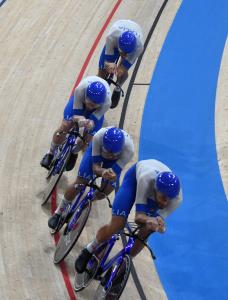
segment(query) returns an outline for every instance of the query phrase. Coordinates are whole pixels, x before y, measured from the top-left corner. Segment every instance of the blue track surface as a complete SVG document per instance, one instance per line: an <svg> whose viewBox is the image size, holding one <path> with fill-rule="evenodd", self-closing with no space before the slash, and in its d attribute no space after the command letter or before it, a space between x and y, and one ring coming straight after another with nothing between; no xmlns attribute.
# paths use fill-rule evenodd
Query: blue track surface
<svg viewBox="0 0 228 300"><path fill-rule="evenodd" d="M228 300L228 204L224 191L218 166L215 141L215 118L214 114L217 82L220 65L228 29L228 0L184 0L180 8L161 52L147 97L143 118L141 132L139 159L156 158L164 162L176 172L182 180L184 199L183 206L167 219L168 229L165 235L156 234L151 239L151 244L158 258L156 263L162 283L170 300Z"/></svg>

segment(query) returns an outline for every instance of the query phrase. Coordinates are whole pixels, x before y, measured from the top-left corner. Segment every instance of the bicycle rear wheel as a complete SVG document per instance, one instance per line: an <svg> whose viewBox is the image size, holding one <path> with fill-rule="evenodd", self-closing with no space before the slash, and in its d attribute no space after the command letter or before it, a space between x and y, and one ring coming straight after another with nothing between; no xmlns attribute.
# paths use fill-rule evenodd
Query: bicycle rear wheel
<svg viewBox="0 0 228 300"><path fill-rule="evenodd" d="M108 283L111 275L113 266L111 266L102 279L98 287L94 296L94 300L99 300L103 299L108 300L118 300L120 297L127 283L129 276L131 268L131 259L129 255L125 255L123 259L123 261L119 267L117 273L115 277L109 285L107 286Z"/></svg>
<svg viewBox="0 0 228 300"><path fill-rule="evenodd" d="M79 273L75 270L74 285L74 289L77 293L78 292L82 290L87 287L97 274L100 266L100 263L106 251L106 249L108 245L108 243L104 243L95 253L87 264L86 269L83 273Z"/></svg>
<svg viewBox="0 0 228 300"><path fill-rule="evenodd" d="M69 222L70 224L73 219L74 219L76 214L79 214L76 221L73 226L72 230L67 231L67 227L66 227L58 242L54 255L54 263L57 264L61 262L69 253L77 241L86 223L90 213L91 207L91 203L90 201L82 208L83 209L79 212L77 208L75 212L72 216Z"/></svg>
<svg viewBox="0 0 228 300"><path fill-rule="evenodd" d="M64 161L58 173L54 176L50 175L49 177L49 181L48 186L45 192L42 200L41 205L44 205L49 199L58 183L62 175L65 170L67 163L71 154L71 148L68 148L68 149L64 157L62 158ZM53 169L52 170L53 172Z"/></svg>
<svg viewBox="0 0 228 300"><path fill-rule="evenodd" d="M99 267L100 261L94 254L87 265L86 270L82 273L78 273L75 269L74 284L74 288L75 292L78 292L82 290L88 286L95 276Z"/></svg>

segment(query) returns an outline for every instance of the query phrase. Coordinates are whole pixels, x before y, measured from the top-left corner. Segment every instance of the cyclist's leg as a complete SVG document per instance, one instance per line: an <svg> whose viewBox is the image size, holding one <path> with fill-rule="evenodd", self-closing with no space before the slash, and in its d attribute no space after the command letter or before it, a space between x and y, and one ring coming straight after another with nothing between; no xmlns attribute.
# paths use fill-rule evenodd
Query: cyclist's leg
<svg viewBox="0 0 228 300"><path fill-rule="evenodd" d="M53 159L55 150L59 147L58 146L62 144L66 137L66 134L60 134L58 137L57 132L62 131L68 131L72 128L73 124L73 123L70 119L70 118L73 114L73 97L71 97L68 103L65 108L64 113L64 118L59 128L54 132L52 140L49 151L45 154L41 161L41 166L42 166L48 169Z"/></svg>
<svg viewBox="0 0 228 300"><path fill-rule="evenodd" d="M88 147L82 159L79 169L78 175L74 183L70 185L66 191L65 192L55 212L51 218L49 219L48 224L50 228L56 228L56 227L61 216L63 212L66 208L75 198L80 191L81 190L79 186L79 185L83 184L84 185L90 180L93 175L92 170L92 161L91 156L92 150L91 146L89 147Z"/></svg>
<svg viewBox="0 0 228 300"><path fill-rule="evenodd" d="M88 244L82 251L78 257L75 262L75 267L78 273L82 273L85 271L87 264L95 251L99 245L108 240L112 237L112 235L118 232L122 229L124 228L126 222L126 218L117 216L112 216L110 223L100 228L95 239Z"/></svg>
<svg viewBox="0 0 228 300"><path fill-rule="evenodd" d="M136 163L127 171L124 177L123 182L115 197L113 204L112 211L112 218L109 224L106 225L101 228L100 229L97 234L96 239L99 243L101 243L109 239L113 234L117 232L124 227L129 214L133 205L134 205L136 192Z"/></svg>
<svg viewBox="0 0 228 300"><path fill-rule="evenodd" d="M74 96L72 95L69 100L66 106L65 105L63 120L60 126L54 133L52 142L56 145L58 146L61 144L62 144L66 137L66 134L63 134L57 135L57 132L62 131L68 131L72 128L73 124L72 120L71 119L74 114L73 105L74 100Z"/></svg>
<svg viewBox="0 0 228 300"><path fill-rule="evenodd" d="M124 66L123 66L121 62L122 60L121 58L119 65L118 63L117 72L117 82L119 86L116 86L113 91L111 101L112 99L112 103L111 108L113 108L117 107L118 104L121 96L121 91L120 87L122 87L122 86L127 79L128 77L128 69Z"/></svg>
<svg viewBox="0 0 228 300"><path fill-rule="evenodd" d="M112 193L112 191L116 188L114 187L113 186L113 185L107 182L102 181L101 185L100 187L103 192L96 191L95 193L95 197L94 200L101 200L105 198L105 195L107 195L107 196Z"/></svg>
<svg viewBox="0 0 228 300"><path fill-rule="evenodd" d="M136 240L134 245L132 249L131 248L131 253L130 253L132 257L134 257L140 253L144 247L144 243L143 245L139 240ZM140 239L145 240L148 238L151 233L154 233L146 228L141 228L139 231L138 235Z"/></svg>
<svg viewBox="0 0 228 300"><path fill-rule="evenodd" d="M85 184L86 184L86 181L78 177L77 177L76 181L72 184L71 184L62 197L62 198L58 206L53 215L49 218L48 222L48 226L53 229L55 229L57 226L59 222L59 220L66 208L75 198L81 190L80 185Z"/></svg>
<svg viewBox="0 0 228 300"><path fill-rule="evenodd" d="M79 192L78 185L82 184L84 185L90 180L93 178L92 163L92 145L90 145L86 150L81 161L79 168L78 175L76 179L73 184L70 185L64 194L64 199L70 203L71 202L74 200L78 193Z"/></svg>
<svg viewBox="0 0 228 300"><path fill-rule="evenodd" d="M117 82L121 87L127 79L129 74L128 71L131 67L132 65L127 62L122 58L120 58L119 61L117 69Z"/></svg>

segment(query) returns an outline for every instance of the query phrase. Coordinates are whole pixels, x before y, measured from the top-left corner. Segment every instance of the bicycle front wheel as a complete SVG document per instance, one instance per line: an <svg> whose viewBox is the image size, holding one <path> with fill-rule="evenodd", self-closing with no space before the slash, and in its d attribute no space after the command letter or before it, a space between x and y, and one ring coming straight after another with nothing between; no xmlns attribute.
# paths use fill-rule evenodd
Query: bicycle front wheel
<svg viewBox="0 0 228 300"><path fill-rule="evenodd" d="M111 266L102 279L98 287L94 296L94 300L118 300L122 294L123 291L127 283L129 276L131 268L131 263L132 265L131 259L129 255L125 255L121 264L118 268L117 274L116 274L115 278L113 278L112 282L110 282L110 278L112 273L112 270L113 266Z"/></svg>
<svg viewBox="0 0 228 300"><path fill-rule="evenodd" d="M73 214L68 224L72 222L72 221L75 217L76 214L78 214L77 219L76 219L72 229L68 231L66 227L57 244L56 249L54 255L54 263L57 264L61 262L69 253L77 241L86 223L90 213L91 207L91 203L90 201L82 208L81 212L80 210L79 212L77 208L74 214Z"/></svg>
<svg viewBox="0 0 228 300"><path fill-rule="evenodd" d="M65 170L67 163L71 154L71 148L69 148L65 155L65 157L63 159L64 161L58 173L55 175L50 176L49 182L46 190L43 197L41 205L43 205L48 201L52 194L60 179L62 175Z"/></svg>

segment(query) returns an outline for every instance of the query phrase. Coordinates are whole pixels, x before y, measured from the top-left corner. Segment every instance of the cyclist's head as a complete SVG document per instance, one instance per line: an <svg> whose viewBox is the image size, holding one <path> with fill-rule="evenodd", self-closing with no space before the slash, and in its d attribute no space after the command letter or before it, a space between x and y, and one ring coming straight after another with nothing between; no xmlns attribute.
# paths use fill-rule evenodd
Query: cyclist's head
<svg viewBox="0 0 228 300"><path fill-rule="evenodd" d="M95 106L99 106L105 102L106 96L107 93L106 88L103 83L98 81L93 81L95 82L90 83L87 88L86 91L86 98L87 102L91 102L95 104Z"/></svg>
<svg viewBox="0 0 228 300"><path fill-rule="evenodd" d="M171 199L175 198L179 193L180 191L180 183L179 179L174 173L170 172L160 172L155 179L155 181L156 201L159 208L162 209L166 207Z"/></svg>
<svg viewBox="0 0 228 300"><path fill-rule="evenodd" d="M155 180L155 190L163 194L170 199L174 198L179 194L180 190L180 182L178 177L172 172L159 172Z"/></svg>
<svg viewBox="0 0 228 300"><path fill-rule="evenodd" d="M120 153L123 148L125 141L125 139L123 131L121 129L114 127L110 127L112 128L107 129L103 137L103 146L106 151L111 153L116 154Z"/></svg>
<svg viewBox="0 0 228 300"><path fill-rule="evenodd" d="M119 49L124 53L131 53L135 50L137 42L137 41L136 37L133 31L126 31L122 33L119 38Z"/></svg>

